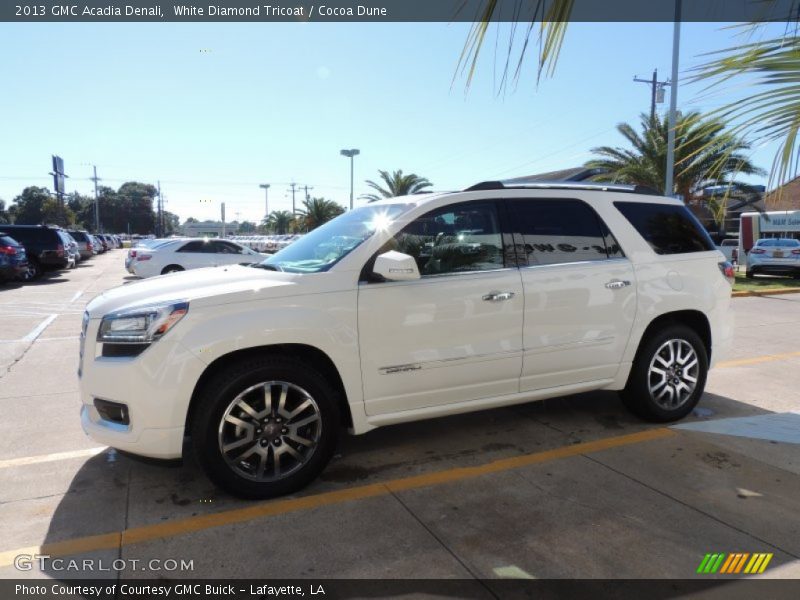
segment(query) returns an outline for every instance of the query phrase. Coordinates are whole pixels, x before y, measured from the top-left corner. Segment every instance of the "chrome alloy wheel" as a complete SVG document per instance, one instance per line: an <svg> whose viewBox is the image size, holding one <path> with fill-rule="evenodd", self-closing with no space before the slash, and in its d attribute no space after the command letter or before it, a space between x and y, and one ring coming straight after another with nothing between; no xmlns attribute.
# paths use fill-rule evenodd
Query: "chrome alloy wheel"
<svg viewBox="0 0 800 600"><path fill-rule="evenodd" d="M283 381L267 381L247 388L230 403L224 412L218 428L219 449L227 464L239 475L250 480L262 482L276 481L286 478L300 469L309 461L317 448L322 430L322 421L318 405L308 392L296 385Z"/></svg>
<svg viewBox="0 0 800 600"><path fill-rule="evenodd" d="M682 339L670 339L662 344L658 349L650 362L648 373L648 383L650 394L654 402L664 409L673 410L685 404L691 396L695 389L699 372L699 363L697 353L691 344Z"/></svg>

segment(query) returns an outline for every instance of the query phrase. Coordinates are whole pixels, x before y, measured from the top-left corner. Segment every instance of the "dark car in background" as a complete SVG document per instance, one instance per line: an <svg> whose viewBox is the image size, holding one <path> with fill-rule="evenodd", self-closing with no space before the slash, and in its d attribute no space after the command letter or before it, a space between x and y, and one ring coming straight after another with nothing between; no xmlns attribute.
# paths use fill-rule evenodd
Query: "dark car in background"
<svg viewBox="0 0 800 600"><path fill-rule="evenodd" d="M25 274L28 269L28 263L25 248L14 239L0 229L0 283L18 278Z"/></svg>
<svg viewBox="0 0 800 600"><path fill-rule="evenodd" d="M68 230L68 232L73 239L77 242L80 256L83 259L91 258L94 254L93 245L90 234L86 231L74 230Z"/></svg>
<svg viewBox="0 0 800 600"><path fill-rule="evenodd" d="M58 228L44 225L3 225L2 230L24 247L27 255L28 267L21 277L24 281L39 278L45 270L62 269L66 268L72 263L68 249L68 241L63 236L62 230Z"/></svg>

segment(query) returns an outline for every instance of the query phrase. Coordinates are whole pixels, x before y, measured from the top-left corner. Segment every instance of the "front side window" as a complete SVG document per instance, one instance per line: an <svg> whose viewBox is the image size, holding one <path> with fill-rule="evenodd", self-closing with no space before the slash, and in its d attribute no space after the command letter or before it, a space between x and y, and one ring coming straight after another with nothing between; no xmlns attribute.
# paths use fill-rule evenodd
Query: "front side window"
<svg viewBox="0 0 800 600"><path fill-rule="evenodd" d="M522 265L543 265L602 260L623 256L621 248L605 225L590 206L580 200L560 199L522 199L509 201L514 232L521 236L517 243L518 256L522 257Z"/></svg>
<svg viewBox="0 0 800 600"><path fill-rule="evenodd" d="M394 237L385 250L394 250L413 256L422 276L438 275L498 269L504 267L502 236L495 204L488 202L470 202L448 206L434 210L413 221Z"/></svg>
<svg viewBox="0 0 800 600"><path fill-rule="evenodd" d="M692 213L684 205L635 202L614 202L615 206L633 226L651 247L656 254L663 255L702 252L717 249L707 232Z"/></svg>

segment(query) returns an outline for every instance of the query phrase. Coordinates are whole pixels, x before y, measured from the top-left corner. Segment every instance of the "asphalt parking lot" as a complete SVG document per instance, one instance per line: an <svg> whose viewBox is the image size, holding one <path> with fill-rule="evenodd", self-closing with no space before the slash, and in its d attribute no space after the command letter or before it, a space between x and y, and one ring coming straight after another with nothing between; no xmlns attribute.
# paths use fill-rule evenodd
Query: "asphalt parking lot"
<svg viewBox="0 0 800 600"><path fill-rule="evenodd" d="M130 280L123 268L124 251L116 250L33 284L0 287L0 532L0 578L134 577L431 578L656 578L731 577L695 574L706 553L770 553L774 555L761 577L800 577L800 295L736 298L736 348L710 375L707 391L694 415L674 428L645 424L626 413L614 393L593 393L419 423L386 427L359 437L346 437L321 479L297 495L266 502L241 502L213 488L190 458L182 464L148 464L97 446L80 428L77 374L78 337L83 306L98 292ZM194 568L164 574L129 564L120 572L59 571L47 566L20 571L14 560L23 553L72 558L192 560Z"/></svg>

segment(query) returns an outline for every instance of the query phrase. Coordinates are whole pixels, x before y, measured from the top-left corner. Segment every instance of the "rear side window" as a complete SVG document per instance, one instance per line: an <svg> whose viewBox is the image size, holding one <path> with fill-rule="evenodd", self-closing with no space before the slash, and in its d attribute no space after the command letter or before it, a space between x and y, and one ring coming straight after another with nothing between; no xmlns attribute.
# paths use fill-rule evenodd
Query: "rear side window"
<svg viewBox="0 0 800 600"><path fill-rule="evenodd" d="M614 202L615 206L626 218L657 254L665 255L701 252L717 249L707 232L687 208L682 205L677 205L635 202Z"/></svg>
<svg viewBox="0 0 800 600"><path fill-rule="evenodd" d="M623 256L621 248L602 221L592 208L580 200L558 199L523 199L509 201L514 232L521 237L516 242L518 256L525 257L522 264L533 265L542 265L601 260Z"/></svg>
<svg viewBox="0 0 800 600"><path fill-rule="evenodd" d="M203 240L195 240L187 243L179 249L176 252L197 253L206 253L211 251L209 243Z"/></svg>
<svg viewBox="0 0 800 600"><path fill-rule="evenodd" d="M12 246L16 247L19 246L18 242L12 238L8 236L0 234L0 245L5 246Z"/></svg>

